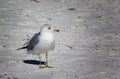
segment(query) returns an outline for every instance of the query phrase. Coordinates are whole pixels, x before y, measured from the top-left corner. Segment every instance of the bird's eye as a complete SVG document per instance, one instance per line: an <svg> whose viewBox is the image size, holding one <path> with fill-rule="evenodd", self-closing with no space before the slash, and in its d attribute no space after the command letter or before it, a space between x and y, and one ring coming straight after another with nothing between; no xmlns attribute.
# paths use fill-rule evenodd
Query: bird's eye
<svg viewBox="0 0 120 79"><path fill-rule="evenodd" d="M48 27L49 31L51 28L52 27Z"/></svg>

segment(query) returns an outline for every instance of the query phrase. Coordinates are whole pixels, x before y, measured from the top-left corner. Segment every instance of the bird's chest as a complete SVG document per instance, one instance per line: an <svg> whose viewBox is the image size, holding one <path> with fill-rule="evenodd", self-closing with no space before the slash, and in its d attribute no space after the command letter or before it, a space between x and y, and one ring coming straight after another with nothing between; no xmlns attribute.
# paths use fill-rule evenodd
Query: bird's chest
<svg viewBox="0 0 120 79"><path fill-rule="evenodd" d="M34 54L38 54L48 52L50 50L54 50L55 46L54 36L51 34L48 33L43 35L41 34L39 37L39 42L34 48L34 52L33 50Z"/></svg>
<svg viewBox="0 0 120 79"><path fill-rule="evenodd" d="M53 48L55 40L54 42L54 36L53 35L48 33L48 34L41 35L39 38L40 39L39 42L38 46L41 48L48 48L48 49L52 47Z"/></svg>
<svg viewBox="0 0 120 79"><path fill-rule="evenodd" d="M54 42L54 38L53 34L48 34L50 33L42 35L41 35L40 39L40 43L44 43L49 44Z"/></svg>

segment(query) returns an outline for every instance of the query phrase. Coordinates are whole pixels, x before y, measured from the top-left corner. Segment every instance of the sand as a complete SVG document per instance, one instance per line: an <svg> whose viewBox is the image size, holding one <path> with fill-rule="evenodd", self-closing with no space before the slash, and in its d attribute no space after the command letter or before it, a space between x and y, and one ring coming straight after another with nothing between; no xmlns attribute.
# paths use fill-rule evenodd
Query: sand
<svg viewBox="0 0 120 79"><path fill-rule="evenodd" d="M119 0L0 0L0 79L120 79L120 60L120 25L119 21L120 11ZM56 46L55 50L49 53L49 64L54 68L47 68L41 69L37 66L39 66L39 61L38 56L27 54L26 50L17 51L16 49L22 46L27 39L32 36L40 30L41 25L46 23L50 24L60 29L60 33L55 33L56 41ZM45 59L45 55L43 53L42 58L44 64Z"/></svg>

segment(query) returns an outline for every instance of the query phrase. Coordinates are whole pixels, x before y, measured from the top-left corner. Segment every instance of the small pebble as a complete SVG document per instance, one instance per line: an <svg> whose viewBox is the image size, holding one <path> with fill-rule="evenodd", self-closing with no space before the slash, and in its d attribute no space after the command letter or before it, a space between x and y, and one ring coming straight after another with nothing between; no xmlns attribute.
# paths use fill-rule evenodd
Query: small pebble
<svg viewBox="0 0 120 79"><path fill-rule="evenodd" d="M7 79L11 79L9 76Z"/></svg>
<svg viewBox="0 0 120 79"><path fill-rule="evenodd" d="M67 46L68 48L73 49L73 47L68 45Z"/></svg>
<svg viewBox="0 0 120 79"><path fill-rule="evenodd" d="M74 8L70 8L67 10L77 10Z"/></svg>
<svg viewBox="0 0 120 79"><path fill-rule="evenodd" d="M6 45L3 45L3 47L6 47Z"/></svg>
<svg viewBox="0 0 120 79"><path fill-rule="evenodd" d="M37 0L30 0L36 2L36 3L40 2Z"/></svg>

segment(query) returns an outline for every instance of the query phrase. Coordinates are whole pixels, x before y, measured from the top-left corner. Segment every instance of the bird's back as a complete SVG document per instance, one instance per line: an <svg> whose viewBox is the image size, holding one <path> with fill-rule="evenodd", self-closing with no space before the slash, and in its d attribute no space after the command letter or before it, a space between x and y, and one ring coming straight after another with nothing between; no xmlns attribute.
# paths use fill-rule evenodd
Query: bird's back
<svg viewBox="0 0 120 79"><path fill-rule="evenodd" d="M16 50L27 49L27 51L32 51L34 49L35 45L37 45L39 42L39 38L38 37L40 36L40 32L38 33L36 33L30 40L27 44L26 46L19 48Z"/></svg>
<svg viewBox="0 0 120 79"><path fill-rule="evenodd" d="M28 52L29 50L33 50L36 44L37 45L39 43L39 39L40 33L41 32L37 33L33 36L29 42L29 45L28 43L27 47Z"/></svg>

